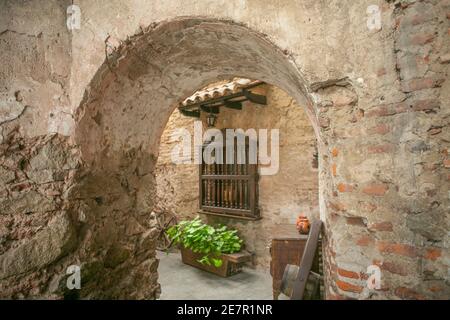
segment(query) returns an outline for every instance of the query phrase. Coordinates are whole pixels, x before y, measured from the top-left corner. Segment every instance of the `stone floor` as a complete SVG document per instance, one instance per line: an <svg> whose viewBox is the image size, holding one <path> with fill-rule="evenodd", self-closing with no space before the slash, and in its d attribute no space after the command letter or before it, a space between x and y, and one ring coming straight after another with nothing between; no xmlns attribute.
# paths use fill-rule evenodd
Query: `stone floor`
<svg viewBox="0 0 450 320"><path fill-rule="evenodd" d="M159 299L166 300L176 299L183 300L187 299L202 300L221 300L225 299L260 300L272 300L272 279L268 271L267 272L244 268L242 272L233 276L227 278L223 278L187 265L182 263L180 253L175 252L167 254L162 252L158 252L158 257L160 261L158 270L162 293Z"/></svg>

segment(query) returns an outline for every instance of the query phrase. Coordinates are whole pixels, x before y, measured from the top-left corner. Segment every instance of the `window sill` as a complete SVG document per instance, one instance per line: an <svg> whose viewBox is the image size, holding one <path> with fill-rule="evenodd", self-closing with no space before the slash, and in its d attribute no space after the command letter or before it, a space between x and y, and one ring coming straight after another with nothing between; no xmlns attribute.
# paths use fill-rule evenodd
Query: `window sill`
<svg viewBox="0 0 450 320"><path fill-rule="evenodd" d="M260 216L256 217L241 216L229 214L212 212L209 211L199 210L198 213L201 214L209 215L214 216L225 218L236 219L240 220L255 221L259 220L262 218Z"/></svg>

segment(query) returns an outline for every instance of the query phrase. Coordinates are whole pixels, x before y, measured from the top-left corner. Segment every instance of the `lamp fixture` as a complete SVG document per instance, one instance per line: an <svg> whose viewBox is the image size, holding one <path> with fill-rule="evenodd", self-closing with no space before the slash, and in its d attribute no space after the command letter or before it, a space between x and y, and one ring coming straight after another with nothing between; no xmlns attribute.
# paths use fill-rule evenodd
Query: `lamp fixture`
<svg viewBox="0 0 450 320"><path fill-rule="evenodd" d="M210 127L214 127L216 122L217 116L215 114L211 113L210 112L206 118L207 126Z"/></svg>

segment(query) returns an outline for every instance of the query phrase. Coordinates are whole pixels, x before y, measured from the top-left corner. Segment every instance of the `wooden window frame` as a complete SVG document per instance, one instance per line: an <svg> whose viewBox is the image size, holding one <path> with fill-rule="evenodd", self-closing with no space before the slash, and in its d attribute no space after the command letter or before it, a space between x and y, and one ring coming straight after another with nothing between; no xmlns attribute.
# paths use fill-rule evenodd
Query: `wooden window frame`
<svg viewBox="0 0 450 320"><path fill-rule="evenodd" d="M236 157L237 153L236 148L234 152L235 159L234 164L206 164L203 160L199 167L199 204L200 212L204 214L233 218L252 220L260 219L258 204L258 168L257 164L248 164L248 155L249 145L248 138L246 138L246 164L237 164ZM222 152L225 160L226 151L224 146ZM204 144L202 148L202 153L204 149L208 144Z"/></svg>

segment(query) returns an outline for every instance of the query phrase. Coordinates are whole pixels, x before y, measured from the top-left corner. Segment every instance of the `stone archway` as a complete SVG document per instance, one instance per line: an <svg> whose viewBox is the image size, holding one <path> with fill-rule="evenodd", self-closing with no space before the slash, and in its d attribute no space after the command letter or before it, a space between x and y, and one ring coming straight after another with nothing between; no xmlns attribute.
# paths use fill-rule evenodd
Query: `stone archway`
<svg viewBox="0 0 450 320"><path fill-rule="evenodd" d="M165 3L144 10L137 3L130 12L147 11L148 15L132 19L121 12L129 7L111 8L110 15L97 20L101 34L91 42L89 25L79 33L68 34L64 22L66 7L58 3L59 28L48 33L50 19L45 14L37 16L32 29L21 23L29 11L7 9L4 14L19 18L11 29L1 33L6 62L1 78L8 92L2 95L7 111L1 118L0 217L0 297L60 297L64 292L66 266L77 264L82 266L82 298L155 298L158 292L157 273L158 263L154 256L155 235L150 215L154 182L153 168L157 154L157 142L173 105L206 83L234 76L256 78L285 89L308 113L319 141L320 212L326 228L327 298L445 298L449 297L447 236L448 222L448 107L447 54L445 4L417 2L404 6L397 2L382 3L383 29L377 31L366 27L366 4L336 7L306 1L298 11L289 6L271 8L286 14L267 22L250 20L250 14L267 12L267 7L258 3L244 9L228 3L210 9L200 5L174 7ZM114 47L103 64L104 40L110 30L120 28L119 38L123 39L141 21L147 25L157 17L170 18L181 12L190 16L204 14L217 18L180 18L152 25L118 45L108 41L106 51ZM384 271L381 290L371 290L366 287L367 267L374 264ZM76 112L75 135L71 130L73 122L70 101L78 106L79 96L93 70L97 73L86 88L83 101ZM217 17L231 17L267 34L288 52L281 51L253 29ZM84 11L94 19L102 9L86 1ZM293 60L304 69L298 70L285 53L292 52ZM60 50L61 43L65 49L72 45L83 50ZM31 59L23 53L33 52ZM95 50L85 50L95 44Z"/></svg>
<svg viewBox="0 0 450 320"><path fill-rule="evenodd" d="M110 235L103 245L105 253L97 252L99 258L118 255L117 267L113 264L108 276L119 280L120 296L134 296L142 283L153 283L153 289L144 293L143 297L154 297L158 287L156 280L156 266L152 269L154 257L151 231L146 232L144 237L138 231L127 240L127 228L151 230L150 214L153 205L154 183L153 169L156 161L160 137L175 104L202 86L215 80L238 76L259 79L278 86L290 93L306 110L318 134L317 118L312 102L300 73L286 55L263 37L243 26L227 21L191 19L178 19L153 26L131 38L110 55L93 80L78 111L76 141L81 150L86 173L74 189L74 199L95 199L82 205L88 207L93 220L90 229L96 229L94 239L106 234ZM121 277L122 270L132 270L132 276ZM147 247L136 245L148 238ZM133 279L133 275L140 278L144 276L144 281ZM140 257L141 250L146 250L146 254Z"/></svg>

